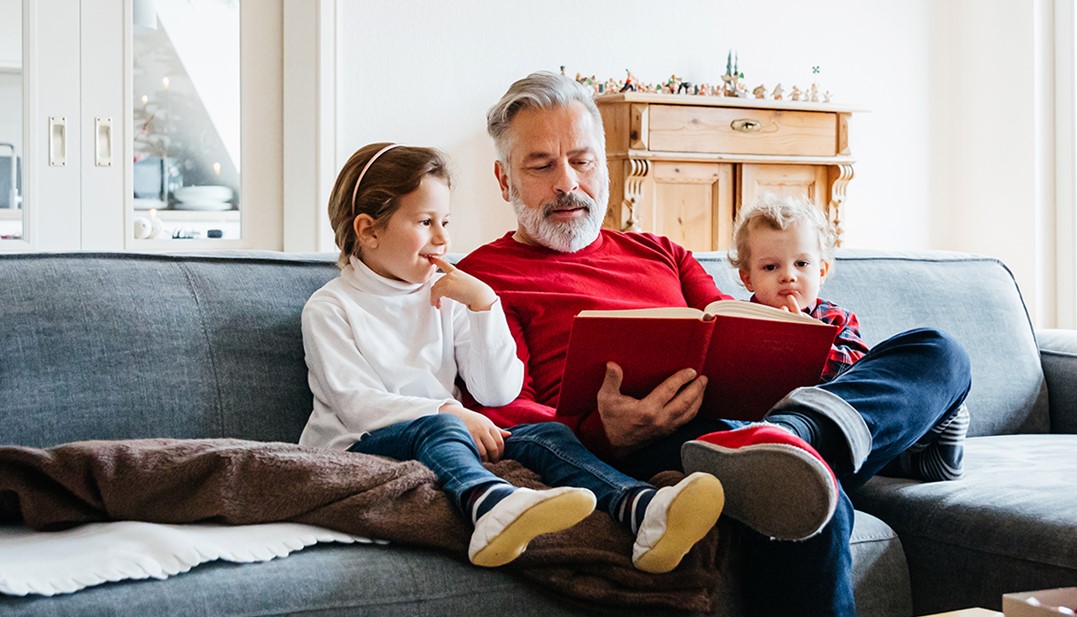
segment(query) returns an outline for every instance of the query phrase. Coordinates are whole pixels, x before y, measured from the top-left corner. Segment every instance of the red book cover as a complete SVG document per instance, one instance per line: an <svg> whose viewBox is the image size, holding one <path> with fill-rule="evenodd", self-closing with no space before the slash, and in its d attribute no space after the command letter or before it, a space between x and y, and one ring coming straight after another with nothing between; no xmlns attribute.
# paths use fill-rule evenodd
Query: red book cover
<svg viewBox="0 0 1077 617"><path fill-rule="evenodd" d="M613 317L606 313L584 311L573 323L557 409L559 415L584 415L597 410L597 394L604 380L607 362L612 361L621 366L623 372L622 393L637 398L643 398L668 377L684 368L702 369L713 328L713 322L704 320L702 312L675 317L631 316L632 311L621 311L626 315Z"/></svg>
<svg viewBox="0 0 1077 617"><path fill-rule="evenodd" d="M604 380L606 361L617 362L623 370L622 394L642 399L670 375L684 368L693 368L709 377L702 412L726 419L759 420L772 405L796 387L817 384L838 328L818 321L804 314L788 312L757 304L737 301L721 301L708 306L705 311L688 308L651 309L616 311L583 311L573 322L557 411L558 415L584 415L597 410L597 394Z"/></svg>
<svg viewBox="0 0 1077 617"><path fill-rule="evenodd" d="M753 318L719 315L714 319L715 329L703 372L708 376L708 384L701 412L723 419L760 420L773 405L796 387L817 385L839 327L822 323L773 321Z"/></svg>

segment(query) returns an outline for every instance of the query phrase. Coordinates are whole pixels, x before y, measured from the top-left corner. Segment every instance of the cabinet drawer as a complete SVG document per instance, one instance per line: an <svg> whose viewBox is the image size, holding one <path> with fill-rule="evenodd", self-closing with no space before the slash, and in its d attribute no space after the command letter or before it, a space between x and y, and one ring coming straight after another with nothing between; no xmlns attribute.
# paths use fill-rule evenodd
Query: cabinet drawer
<svg viewBox="0 0 1077 617"><path fill-rule="evenodd" d="M838 113L821 112L736 108L696 107L674 105L649 105L648 149L652 151L766 155L787 155L832 156L838 153Z"/></svg>

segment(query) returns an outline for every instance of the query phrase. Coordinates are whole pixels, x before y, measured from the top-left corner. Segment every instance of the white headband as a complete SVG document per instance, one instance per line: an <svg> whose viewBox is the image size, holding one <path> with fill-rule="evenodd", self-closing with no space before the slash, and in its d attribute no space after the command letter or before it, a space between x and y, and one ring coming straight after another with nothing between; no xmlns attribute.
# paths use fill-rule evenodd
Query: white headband
<svg viewBox="0 0 1077 617"><path fill-rule="evenodd" d="M356 205L356 200L360 184L364 176L373 163L383 154L387 151L404 144L389 144L378 151L370 158L361 171L357 179L353 189L352 200L352 210L353 216L355 215Z"/></svg>

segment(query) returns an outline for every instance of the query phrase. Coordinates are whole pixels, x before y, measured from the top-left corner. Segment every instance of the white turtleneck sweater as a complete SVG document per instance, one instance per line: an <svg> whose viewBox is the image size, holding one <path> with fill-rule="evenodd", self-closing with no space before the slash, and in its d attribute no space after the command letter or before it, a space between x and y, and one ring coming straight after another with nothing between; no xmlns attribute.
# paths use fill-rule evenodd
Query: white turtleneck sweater
<svg viewBox="0 0 1077 617"><path fill-rule="evenodd" d="M461 375L471 395L484 406L502 406L517 398L523 382L523 370L499 300L487 311L474 312L452 299L443 298L441 310L430 305L430 288L439 275L420 285L382 278L354 256L338 277L311 295L302 312L302 328L309 383L314 395L313 410L298 443L305 446L348 449L364 434L393 424L437 413L442 404L460 400L455 377Z"/></svg>

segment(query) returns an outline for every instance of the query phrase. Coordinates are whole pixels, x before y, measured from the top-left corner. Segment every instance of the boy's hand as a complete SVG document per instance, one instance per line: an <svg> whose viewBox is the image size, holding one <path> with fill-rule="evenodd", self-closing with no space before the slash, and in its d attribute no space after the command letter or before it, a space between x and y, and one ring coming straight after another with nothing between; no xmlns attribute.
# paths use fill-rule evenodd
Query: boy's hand
<svg viewBox="0 0 1077 617"><path fill-rule="evenodd" d="M431 305L441 309L441 298L447 297L466 305L471 311L484 311L489 309L497 299L495 292L488 285L476 278L460 270L442 258L436 257L429 257L430 261L440 268L445 274L431 287Z"/></svg>
<svg viewBox="0 0 1077 617"><path fill-rule="evenodd" d="M447 403L440 408L439 412L453 415L461 419L467 428L478 450L481 460L485 462L497 462L504 453L504 438L510 436L509 432L499 428L487 417L453 403Z"/></svg>
<svg viewBox="0 0 1077 617"><path fill-rule="evenodd" d="M791 312L796 313L800 312L800 308L794 295L790 294L790 295L785 296L786 304L778 308Z"/></svg>

